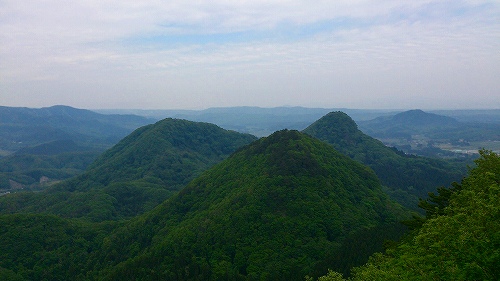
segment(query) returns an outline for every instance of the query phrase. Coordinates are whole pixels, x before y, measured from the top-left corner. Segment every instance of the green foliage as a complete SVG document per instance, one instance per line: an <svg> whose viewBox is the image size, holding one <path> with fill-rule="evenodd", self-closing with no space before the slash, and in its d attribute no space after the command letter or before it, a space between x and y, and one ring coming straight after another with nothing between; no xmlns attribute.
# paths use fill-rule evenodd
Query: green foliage
<svg viewBox="0 0 500 281"><path fill-rule="evenodd" d="M45 143L32 147L26 147L19 150L14 154L21 155L27 154L34 155L55 155L65 153L76 152L80 152L88 150L90 148L83 147L78 145L72 140L56 140L51 142Z"/></svg>
<svg viewBox="0 0 500 281"><path fill-rule="evenodd" d="M254 136L227 131L211 124L172 119L166 119L138 129L103 154L89 167L85 173L34 195L20 195L0 197L0 212L46 212L67 217L85 217L93 221L114 220L131 217L149 210L174 194L203 171L227 157L238 148L256 139Z"/></svg>
<svg viewBox="0 0 500 281"><path fill-rule="evenodd" d="M227 159L216 164L239 147L251 141L253 137L228 132L214 126L178 120L167 119L154 125L139 129L97 160L85 174L42 192L32 193L23 192L0 197L0 274L0 280L304 280L339 280L400 280L500 280L500 227L498 222L500 217L500 157L494 153L483 151L477 165L461 183L449 188L441 188L419 204L427 213L414 231L400 243L389 247L384 254L371 254L383 250L385 239L398 239L406 229L397 222L408 215L401 207L389 200L373 170L337 152L333 147L299 132L284 130L240 148ZM368 159L373 163L400 163L402 179L412 176L417 184L425 174L429 182L436 181L441 170L446 174L448 167L437 162L430 171L424 166L431 160L405 157L393 149L391 154L378 145L367 141L354 130L348 118L324 136L340 134L339 142L354 147L355 153L349 156L359 161ZM399 191L402 198L422 192L420 185L411 185L420 191L390 189L392 197ZM39 174L29 173L17 177L21 181ZM186 183L186 187L168 200L163 201ZM116 220L136 216L129 221L101 222L112 219ZM42 157L35 164L50 160Z"/></svg>
<svg viewBox="0 0 500 281"><path fill-rule="evenodd" d="M69 178L81 174L86 168L101 152L138 127L150 123L148 119L136 116L118 115L102 115L86 110L82 110L64 106L57 106L39 109L4 107L0 106L0 151L5 153L6 157L0 158L0 192L15 192L21 188L29 190L45 188L48 184L40 184L41 177L47 178L52 182Z"/></svg>
<svg viewBox="0 0 500 281"><path fill-rule="evenodd" d="M22 276L15 273L14 271L0 267L0 280L18 281L22 281L27 280L22 277Z"/></svg>
<svg viewBox="0 0 500 281"><path fill-rule="evenodd" d="M431 218L439 215L443 215L446 207L449 205L449 201L453 193L460 191L461 187L457 182L452 183L452 188L439 187L437 190L438 194L431 192L428 195L428 199L424 200L420 200L419 207L426 211L426 218Z"/></svg>
<svg viewBox="0 0 500 281"><path fill-rule="evenodd" d="M317 281L343 281L346 279L344 279L342 274L331 270L328 270L328 273L325 275L318 278ZM306 276L305 280L308 281L314 281L314 278L307 276Z"/></svg>
<svg viewBox="0 0 500 281"><path fill-rule="evenodd" d="M83 152L69 152L51 155L15 154L7 157L0 158L0 189L11 189L10 179L22 185L27 189L38 189L44 186L40 182L41 177L47 177L51 181L67 179L83 173L87 167L95 160L100 153L99 151L87 151Z"/></svg>
<svg viewBox="0 0 500 281"><path fill-rule="evenodd" d="M374 229L384 223L391 225L405 214L400 207L390 202L380 189L380 184L371 170L337 152L330 146L296 131L281 131L243 148L193 181L179 193L149 213L137 218L122 228L117 229L110 238L113 243L104 243L100 263L115 265L101 270L101 276L106 280L129 278L148 280L168 279L185 280L199 279L204 280L300 280L307 274L315 276L339 266L332 257L341 253L343 242L351 235L357 233L375 233L369 230ZM348 266L362 263L367 260L353 260ZM383 239L371 239L378 242L380 248ZM372 251L361 247L358 251ZM358 235L361 240L366 235Z"/></svg>
<svg viewBox="0 0 500 281"><path fill-rule="evenodd" d="M500 203L498 199L500 195L500 156L488 151L481 151L481 157L476 161L477 167L471 170L468 176L462 181L460 189L454 191L449 197L448 202L441 212L433 213L414 234L396 247L389 250L384 254L377 254L371 257L367 264L354 270L352 280L500 280Z"/></svg>
<svg viewBox="0 0 500 281"><path fill-rule="evenodd" d="M90 168L87 178L105 185L114 182L125 182L138 180L159 179L168 189L178 190L190 181L198 174L214 164L221 161L238 148L256 139L252 136L224 130L212 124L191 122L183 120L165 119L153 125L146 126L137 130L102 155Z"/></svg>
<svg viewBox="0 0 500 281"><path fill-rule="evenodd" d="M114 226L107 224L90 224L79 221L63 219L48 215L17 214L13 215L0 215L0 271L0 279L5 280L88 280L87 273L93 267L92 260L92 252L98 249L98 242Z"/></svg>
<svg viewBox="0 0 500 281"><path fill-rule="evenodd" d="M395 200L406 207L417 210L418 198L425 198L429 192L434 191L437 186L443 186L460 179L465 173L465 165L461 166L444 160L412 156L408 156L403 153L392 148L387 147L381 142L366 135L359 131L356 124L347 114L340 112L332 112L317 121L303 131L308 134L333 145L337 150L362 163L373 169L382 183L386 188L386 192Z"/></svg>

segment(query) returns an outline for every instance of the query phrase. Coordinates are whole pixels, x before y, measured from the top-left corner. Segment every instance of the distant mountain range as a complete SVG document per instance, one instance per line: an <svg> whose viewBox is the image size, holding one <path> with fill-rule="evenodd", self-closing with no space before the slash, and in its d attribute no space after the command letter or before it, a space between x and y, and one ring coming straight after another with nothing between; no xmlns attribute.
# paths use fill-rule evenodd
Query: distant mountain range
<svg viewBox="0 0 500 281"><path fill-rule="evenodd" d="M63 179L80 174L104 149L111 146L134 129L154 121L152 119L131 115L103 115L91 111L62 106L55 106L49 108L35 109L0 107L0 143L4 153L10 148L11 156L0 158L0 191L13 187L20 188L43 188L51 182ZM450 147L446 152L439 147L450 142L462 149L470 149L495 143L471 142L477 139L489 139L494 140L499 138L499 125L492 123L475 124L460 122L453 118L417 110L412 110L394 114L386 111L368 110L347 110L358 118L359 129L371 136L383 140L386 145L393 146L408 153L434 156L453 155ZM137 111L151 117L167 113L173 115L216 123L225 128L231 128L240 132L252 132L262 135L285 128L302 130L326 114L326 109L313 109L297 107L265 108L246 107L216 108L199 111ZM408 181L401 181L397 185L399 189L412 188L415 184L408 185ZM437 182L430 180L421 191L432 189ZM337 145L345 154L354 153L354 147L343 148ZM495 111L486 111L485 115L494 118ZM366 160L360 161L368 165L376 160ZM458 116L473 112L458 111ZM356 138L360 132L354 131L352 137ZM450 178L443 178L442 184L447 183ZM329 141L334 144L343 138ZM31 159L32 164L27 165L27 159ZM362 153L355 157L365 158ZM351 120L351 126L357 125ZM384 182L384 175L379 175ZM425 196L425 193L414 196Z"/></svg>
<svg viewBox="0 0 500 281"><path fill-rule="evenodd" d="M500 123L500 109L465 110L439 110L427 111L429 112L445 116L451 117L461 122L468 123Z"/></svg>
<svg viewBox="0 0 500 281"><path fill-rule="evenodd" d="M367 134L384 142L385 145L396 147L408 153L426 156L437 157L450 157L454 158L461 157L470 157L470 152L476 155L473 157L478 157L477 150L484 148L495 151L500 151L500 122L488 122L480 123L476 121L466 122L459 121L455 118L422 111L423 110L411 110L396 114L378 117L371 120L359 121L358 123L361 130ZM489 117L495 117L495 114Z"/></svg>
<svg viewBox="0 0 500 281"><path fill-rule="evenodd" d="M411 110L399 113L392 116L380 117L373 120L373 123L382 123L386 122L391 124L392 126L396 125L405 126L413 128L426 128L432 126L456 126L460 123L455 119L450 117L439 115L432 113L428 113L418 109L414 110Z"/></svg>
<svg viewBox="0 0 500 281"><path fill-rule="evenodd" d="M278 130L285 129L292 129L301 130L326 114L330 112L341 111L347 114L360 125L360 128L366 133L372 136L371 132L365 131L364 121L368 121L381 117L389 117L389 119L396 114L413 111L417 112L420 110L401 110L328 108L283 107L268 108L252 107L226 107L222 108L212 108L201 110L98 110L95 111L106 114L133 114L159 120L169 117L216 124L224 128L252 134L259 137L268 135ZM500 109L495 110L431 110L425 112L437 115L450 117L463 123L486 124L500 124Z"/></svg>
<svg viewBox="0 0 500 281"><path fill-rule="evenodd" d="M88 216L92 213L96 220L133 216L150 209L179 190L197 175L222 160L238 148L255 140L253 136L224 130L212 124L167 118L154 124L139 128L103 154L80 176L58 186L55 190L68 193L64 199L67 204L60 204L54 192L52 200L40 202L39 210L49 210L53 213L71 217ZM361 132L354 121L344 112L332 112L319 119L303 131L308 134L333 145L337 150L370 167L375 171L392 198L408 208L417 209L418 198L424 198L437 187L459 180L465 173L466 164L406 155L401 151L387 147L379 141ZM4 187L36 182L43 177L50 179L55 178L63 179L80 173L84 170L69 170L62 166L53 166L54 156L21 156L24 152L37 153L52 153L58 150L77 150L78 146L71 141L58 141L27 149L21 149L16 157L20 163L26 163L27 159L32 159L33 163L41 163L37 166L18 164L10 158L0 160L6 162L0 182ZM395 117L383 117L399 124L408 124L413 127L422 126L427 129L431 124L460 124L455 119L418 111L412 111L399 114ZM104 201L95 208L82 207L91 197L86 194L85 199L79 197L83 191L96 192L94 202ZM73 163L82 157L81 151L73 156L65 156L66 165L83 169L87 166L77 166ZM33 208L30 200L20 197L19 209ZM24 174L13 174L15 170L25 171ZM82 162L90 165L89 159Z"/></svg>
<svg viewBox="0 0 500 281"><path fill-rule="evenodd" d="M0 150L11 153L23 148L26 148L50 142L64 140L70 140L82 146L104 149L111 146L137 128L154 122L153 120L138 116L132 115L109 115L99 114L92 111L74 108L66 106L54 106L46 108L35 109L31 108L9 107L0 106Z"/></svg>
<svg viewBox="0 0 500 281"><path fill-rule="evenodd" d="M183 119L200 122L207 122L216 124L226 129L252 134L258 137L266 136L278 130L289 129L302 130L313 122L329 112L333 109L321 108L289 107L261 108L262 107L225 107L223 108L211 108L203 110L99 110L96 112L107 113L119 113L134 114L160 120L167 117ZM347 109L335 109L345 111L356 120L369 120L385 114L389 114L388 110L367 110Z"/></svg>
<svg viewBox="0 0 500 281"><path fill-rule="evenodd" d="M395 147L407 153L424 156L443 158L467 158L471 159L478 156L477 152L480 147L500 152L499 132L500 128L500 110L447 110L423 111L418 109L405 111L397 110L330 109L322 108L287 107L266 108L252 107L228 107L226 108L211 108L203 110L103 110L98 112L109 113L130 113L157 119L169 117L216 124L224 128L254 135L258 137L266 136L278 130L285 129L303 130L312 123L329 112L341 111L349 115L358 125L361 131L384 142L386 145Z"/></svg>

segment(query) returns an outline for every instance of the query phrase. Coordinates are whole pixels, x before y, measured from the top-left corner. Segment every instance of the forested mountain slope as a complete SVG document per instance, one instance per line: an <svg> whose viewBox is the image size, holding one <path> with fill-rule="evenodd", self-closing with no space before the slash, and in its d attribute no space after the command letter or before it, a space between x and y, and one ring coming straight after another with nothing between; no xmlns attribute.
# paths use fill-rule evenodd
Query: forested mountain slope
<svg viewBox="0 0 500 281"><path fill-rule="evenodd" d="M405 206L415 209L419 198L426 198L428 192L435 191L437 187L449 184L454 181L459 181L466 172L466 167L451 163L444 160L406 155L398 150L387 147L381 142L361 132L354 121L346 114L342 112L331 112L307 127L303 132L331 144L339 151L357 161L365 164L373 169L387 190L390 196Z"/></svg>
<svg viewBox="0 0 500 281"><path fill-rule="evenodd" d="M325 274L327 267L341 270L364 262L367 254L380 250L384 239L396 237L402 232L398 222L406 213L401 206L391 202L381 189L380 183L371 169L339 153L331 146L299 132L286 130L277 132L240 149L229 158L218 164L187 185L182 191L153 210L133 220L128 224L116 230L103 246L97 264L110 266L99 271L98 276L107 280L301 280L307 275ZM353 242L349 237L358 237Z"/></svg>
<svg viewBox="0 0 500 281"><path fill-rule="evenodd" d="M405 280L423 281L432 280L454 280L458 281L473 280L500 280L500 200L500 157L496 154L482 150L480 158L476 160L477 167L471 170L469 174L447 199L447 204L443 207L442 212L436 213L431 217L418 229L397 246L389 249L386 253L373 255L367 264L355 269L351 281L380 280L394 281ZM319 279L325 281L340 281L344 280L340 274L331 271L330 274Z"/></svg>
<svg viewBox="0 0 500 281"><path fill-rule="evenodd" d="M257 139L251 135L225 130L213 124L168 118L154 124L143 127L135 131L103 154L91 165L84 179L90 179L104 185L115 182L147 181L151 178L154 183L159 181L169 189L177 191L204 170L226 158L237 149Z"/></svg>
<svg viewBox="0 0 500 281"><path fill-rule="evenodd" d="M4 213L15 212L46 212L61 215L65 217L85 217L95 220L106 220L133 216L152 208L179 190L191 180L205 170L224 159L238 148L255 140L255 136L224 130L215 125L175 119L166 119L153 124L139 128L103 154L92 164L84 174L55 186L42 193L33 193L11 194L5 198L0 198L0 211Z"/></svg>

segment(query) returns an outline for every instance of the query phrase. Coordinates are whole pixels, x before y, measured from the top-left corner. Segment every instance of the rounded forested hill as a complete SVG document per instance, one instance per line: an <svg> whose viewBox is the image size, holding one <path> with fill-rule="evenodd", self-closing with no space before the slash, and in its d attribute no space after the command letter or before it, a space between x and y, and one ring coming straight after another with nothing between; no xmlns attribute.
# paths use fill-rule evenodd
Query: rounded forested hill
<svg viewBox="0 0 500 281"><path fill-rule="evenodd" d="M417 109L402 112L390 117L380 117L375 119L370 122L376 124L378 120L380 124L384 123L391 126L406 126L412 128L424 127L437 126L441 127L446 126L458 126L459 122L455 119L451 117L425 112L421 110Z"/></svg>
<svg viewBox="0 0 500 281"><path fill-rule="evenodd" d="M89 167L85 173L53 187L42 193L33 193L13 194L7 198L0 198L0 211L4 213L22 212L46 212L67 217L83 217L96 221L131 217L151 209L179 190L203 171L226 158L238 148L255 140L254 136L225 130L212 124L175 119L166 119L153 124L139 128L103 154Z"/></svg>
<svg viewBox="0 0 500 281"><path fill-rule="evenodd" d="M161 182L167 189L178 190L203 171L226 158L238 148L258 139L254 136L225 130L213 124L168 118L153 124L138 129L107 151L90 166L86 177L102 184L106 185L112 182L120 182L141 180L146 181Z"/></svg>
<svg viewBox="0 0 500 281"><path fill-rule="evenodd" d="M460 123L454 118L426 112L417 109L415 110L410 110L399 113L392 116L384 116L378 117L372 120L368 120L360 122L360 127L366 132L372 136L383 138L403 137L407 138L411 138L412 135L421 134L431 136L444 136L448 133L453 139L455 132L462 132L466 124Z"/></svg>
<svg viewBox="0 0 500 281"><path fill-rule="evenodd" d="M439 186L448 186L451 182L458 181L466 174L466 167L462 167L444 160L407 155L393 148L387 147L381 142L361 132L354 121L346 114L342 112L331 112L307 127L303 132L333 145L337 150L362 163L372 168L384 186L388 187L388 193L397 201L407 207L416 209L418 202L418 198L426 198L429 192L434 192Z"/></svg>
<svg viewBox="0 0 500 281"><path fill-rule="evenodd" d="M454 142L461 139L467 141L499 140L500 136L498 132L500 131L500 126L494 122L469 120L459 121L454 118L427 112L420 110L410 110L390 116L382 116L374 119L359 122L360 128L366 133L374 137L387 139L396 138L410 138L414 135L419 135L433 140L442 141Z"/></svg>
<svg viewBox="0 0 500 281"><path fill-rule="evenodd" d="M286 130L278 132L244 147L194 180L179 193L152 211L135 219L106 239L100 254L99 264L111 265L99 271L100 278L108 280L303 280L306 275L318 276L325 273L328 268L344 271L353 265L362 264L371 253L381 249L382 241L397 236L399 229L395 225L404 212L400 205L391 202L381 189L380 183L371 169L339 153L331 146L299 132Z"/></svg>

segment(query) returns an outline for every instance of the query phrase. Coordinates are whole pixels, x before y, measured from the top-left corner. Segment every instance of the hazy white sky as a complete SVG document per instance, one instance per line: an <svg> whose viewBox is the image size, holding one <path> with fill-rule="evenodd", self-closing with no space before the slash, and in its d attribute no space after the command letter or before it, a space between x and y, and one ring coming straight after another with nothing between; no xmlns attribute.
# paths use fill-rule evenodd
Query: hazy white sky
<svg viewBox="0 0 500 281"><path fill-rule="evenodd" d="M282 105L337 108L420 108L425 109L460 108L500 108L500 1L462 0L377 0L282 0L274 1L252 0L171 1L151 0L97 0L75 1L51 0L0 0L0 105L9 106L41 107L62 104L82 108L194 109L243 105L269 107Z"/></svg>

